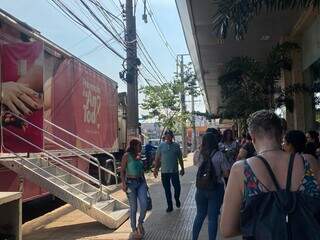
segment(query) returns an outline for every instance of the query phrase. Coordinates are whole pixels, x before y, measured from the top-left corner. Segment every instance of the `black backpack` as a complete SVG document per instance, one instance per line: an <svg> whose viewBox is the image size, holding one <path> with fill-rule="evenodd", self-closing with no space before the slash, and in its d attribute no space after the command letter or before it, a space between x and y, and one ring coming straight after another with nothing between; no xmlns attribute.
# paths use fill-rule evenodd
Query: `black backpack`
<svg viewBox="0 0 320 240"><path fill-rule="evenodd" d="M204 159L199 168L197 173L196 180L196 187L200 189L207 190L213 190L215 189L218 182L217 183L217 178L214 167L212 163L212 159L215 154L218 151L216 150L210 154L210 158L207 160Z"/></svg>
<svg viewBox="0 0 320 240"><path fill-rule="evenodd" d="M320 240L320 199L306 194L300 191L290 192L291 186L292 172L295 155L293 153L290 158L287 176L286 189L281 189L271 168L267 161L261 156L257 156L265 165L276 188L277 191L265 192L249 198L242 207L241 212L240 222L243 239L250 240Z"/></svg>

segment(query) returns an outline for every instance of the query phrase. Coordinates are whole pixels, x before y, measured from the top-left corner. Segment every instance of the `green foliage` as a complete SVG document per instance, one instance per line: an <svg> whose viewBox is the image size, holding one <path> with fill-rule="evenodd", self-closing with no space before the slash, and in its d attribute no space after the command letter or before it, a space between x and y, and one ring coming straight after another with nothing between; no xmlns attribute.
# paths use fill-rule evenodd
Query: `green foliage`
<svg viewBox="0 0 320 240"><path fill-rule="evenodd" d="M147 111L147 115L143 116L144 119L153 119L157 122L163 127L173 130L177 132L182 124L186 123L189 119L190 121L191 113L181 111L180 97L180 93L183 92L190 95L197 96L201 93L200 92L197 86L196 79L191 63L184 66L185 70L182 79L180 75L176 74L173 82L162 84L164 85L145 86L140 90L145 96L144 100L141 106L143 110Z"/></svg>
<svg viewBox="0 0 320 240"><path fill-rule="evenodd" d="M223 106L220 110L221 118L237 119L241 122L242 120L247 118L252 112L265 108L274 108L285 104L289 109L293 109L293 102L288 91L276 88L276 80L281 78L281 69L291 70L292 60L290 57L290 51L300 48L297 44L288 42L276 45L269 54L265 63L259 62L250 57L235 57L225 65L225 72L219 79L219 84L221 87ZM275 93L279 93L279 96L275 102L274 97Z"/></svg>
<svg viewBox="0 0 320 240"><path fill-rule="evenodd" d="M243 39L245 34L247 33L249 24L253 17L258 15L264 10L268 12L273 12L286 10L291 9L304 9L312 7L315 8L320 9L320 0L255 0L214 0L214 2L217 6L217 10L213 18L213 27L216 32L217 36L224 39L226 38L231 27L234 34L234 38L238 40Z"/></svg>
<svg viewBox="0 0 320 240"><path fill-rule="evenodd" d="M167 83L162 85L148 86L142 87L141 92L146 96L142 104L141 108L149 113L143 117L146 119L154 119L158 122L163 126L168 128L175 129L175 123L176 119L179 115L180 110L179 97L176 89L177 85L173 83Z"/></svg>

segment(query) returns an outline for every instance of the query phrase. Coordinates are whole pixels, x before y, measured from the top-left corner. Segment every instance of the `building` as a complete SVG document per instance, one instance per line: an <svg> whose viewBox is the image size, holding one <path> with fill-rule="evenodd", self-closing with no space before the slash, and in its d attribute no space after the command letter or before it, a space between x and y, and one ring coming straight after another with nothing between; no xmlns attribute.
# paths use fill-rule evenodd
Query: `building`
<svg viewBox="0 0 320 240"><path fill-rule="evenodd" d="M319 12L311 9L307 10L294 10L277 12L268 14L264 13L253 18L244 40L238 41L234 39L231 35L223 41L219 41L213 32L212 17L215 13L218 7L210 0L197 1L195 0L177 0L176 2L188 47L194 64L197 77L204 92L206 107L209 112L217 115L221 104L221 97L218 82L218 78L222 72L224 64L233 57L240 56L249 56L259 60L263 61L270 49L278 43L285 41L292 41L298 43L302 49L292 52L293 62L293 68L291 72L284 72L279 82L284 87L299 83L308 85L312 85L320 80L319 74L320 62L320 17ZM283 109L283 114L287 120L289 129L299 129L305 131L316 127L316 105L313 101L313 95L306 92L294 93L294 110L292 113Z"/></svg>

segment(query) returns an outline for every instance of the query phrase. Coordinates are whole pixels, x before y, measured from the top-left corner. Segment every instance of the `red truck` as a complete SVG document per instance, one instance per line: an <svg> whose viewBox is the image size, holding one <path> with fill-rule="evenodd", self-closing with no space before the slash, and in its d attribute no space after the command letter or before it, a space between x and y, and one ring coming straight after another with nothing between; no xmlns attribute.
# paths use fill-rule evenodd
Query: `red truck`
<svg viewBox="0 0 320 240"><path fill-rule="evenodd" d="M114 172L114 163L109 153L113 154L116 159L120 158L126 146L126 97L124 93L118 94L117 83L87 64L40 35L38 31L20 21L4 11L0 9L0 47L1 81L2 96L1 101L1 157L7 157L11 154L38 154L43 151L47 151L60 157L82 170L96 176L98 175L97 170L92 164L82 161L76 156L65 150L66 145L62 146L53 143L44 133L51 134L98 159L101 165ZM19 178L16 173L0 165L0 191L17 191L19 187ZM25 180L23 184L23 191L24 201L32 200L49 193L35 184ZM115 179L109 174L101 176L104 184L113 183ZM18 115L22 117L26 121L21 120ZM8 115L7 111L13 113Z"/></svg>

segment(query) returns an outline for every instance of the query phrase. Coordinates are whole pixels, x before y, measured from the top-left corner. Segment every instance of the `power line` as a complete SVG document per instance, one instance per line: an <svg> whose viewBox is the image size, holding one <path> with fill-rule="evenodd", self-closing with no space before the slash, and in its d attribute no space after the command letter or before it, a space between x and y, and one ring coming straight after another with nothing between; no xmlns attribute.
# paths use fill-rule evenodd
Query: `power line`
<svg viewBox="0 0 320 240"><path fill-rule="evenodd" d="M146 0L146 2L148 6L148 8L146 8L147 11L155 28L164 44L169 51L170 55L175 59L176 59L176 54L173 49L169 43L166 38L157 21L154 16L154 12L152 10L151 5L149 1L150 0Z"/></svg>
<svg viewBox="0 0 320 240"><path fill-rule="evenodd" d="M161 83L162 83L162 79L167 82L168 82L157 66L155 62L152 58L149 53L138 34L137 33L138 46L141 52L144 56L146 60L150 66ZM107 12L105 13L109 13L100 3L94 0L88 0L91 2L101 11L104 13ZM112 24L110 24L110 20L108 16L105 14L104 15L104 16L111 26L116 34L119 36L120 35ZM125 43L125 47L127 44L128 43ZM151 72L149 69L147 70L150 72ZM144 67L146 68L145 64ZM152 76L154 77L153 73ZM139 42L140 40L140 44Z"/></svg>
<svg viewBox="0 0 320 240"><path fill-rule="evenodd" d="M162 73L157 66L157 65L151 56L146 48L146 47L142 41L139 35L137 33L138 45L139 49L143 52L142 53L147 55L147 59L148 57L152 63L152 64L149 62L150 65L152 65L153 64L158 72L164 80L166 82L168 82L164 75Z"/></svg>
<svg viewBox="0 0 320 240"><path fill-rule="evenodd" d="M120 43L123 44L122 40L117 37L119 36L117 36L102 22L92 10L83 0L80 0L80 1L93 17L95 20L99 22L101 26L103 26L104 29L113 37Z"/></svg>
<svg viewBox="0 0 320 240"><path fill-rule="evenodd" d="M68 17L72 19L73 21L86 29L90 32L97 38L111 51L117 56L122 59L124 60L125 58L116 50L108 44L93 30L86 24L74 13L63 3L59 0L50 0L53 2L65 13L66 13Z"/></svg>

